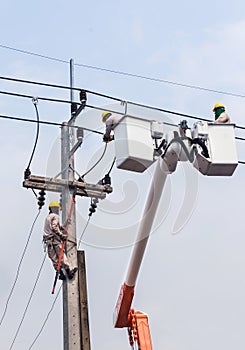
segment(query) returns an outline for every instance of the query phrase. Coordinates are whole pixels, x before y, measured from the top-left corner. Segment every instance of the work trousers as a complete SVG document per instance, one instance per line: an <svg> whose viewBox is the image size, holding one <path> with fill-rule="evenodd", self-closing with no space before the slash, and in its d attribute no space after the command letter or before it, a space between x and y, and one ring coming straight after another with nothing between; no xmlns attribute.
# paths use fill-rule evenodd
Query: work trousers
<svg viewBox="0 0 245 350"><path fill-rule="evenodd" d="M49 240L45 242L47 249L48 255L52 262L55 270L57 270L59 257L61 249L62 249L62 242L56 239L52 239L54 240ZM65 252L63 252L63 256L61 262L61 268L67 269L70 268L69 262Z"/></svg>

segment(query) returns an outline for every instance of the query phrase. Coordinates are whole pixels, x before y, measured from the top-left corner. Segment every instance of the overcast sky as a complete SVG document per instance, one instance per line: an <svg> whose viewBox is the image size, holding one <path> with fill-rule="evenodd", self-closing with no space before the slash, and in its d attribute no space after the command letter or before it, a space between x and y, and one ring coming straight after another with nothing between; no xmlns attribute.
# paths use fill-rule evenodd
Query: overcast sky
<svg viewBox="0 0 245 350"><path fill-rule="evenodd" d="M245 60L244 42L245 38L245 1L208 1L199 3L188 0L184 2L140 1L51 1L22 2L11 0L0 3L1 31L0 50L1 76L65 85L69 85L69 60L73 57L75 64L75 86L119 98L203 118L213 119L212 107L217 102L223 103L234 124L244 126L245 94L244 86ZM189 350L244 349L245 299L245 241L243 215L245 165L240 164L232 177L206 177L196 172L191 166L179 164L176 172L169 176L137 282L133 308L148 313L154 349ZM113 193L100 203L86 230L81 247L86 254L91 342L93 350L129 349L126 329L114 329L112 316L121 285L125 278L134 240L152 176L152 168L141 174L135 174L114 168L112 172ZM0 318L3 313L32 224L38 212L37 202L32 191L22 188L23 174L29 160L35 137L35 124L0 119L1 173L1 240L0 269L1 274L0 293ZM35 225L5 317L0 327L0 347L5 350L9 349L19 326L44 256L42 241L42 232L48 201L60 199L57 194L48 194L48 198ZM28 309L12 348L18 350L28 350L39 332L55 298L51 293L54 273L51 263L46 260ZM60 171L60 127L42 125L36 151L31 166L32 174L54 176ZM62 323L62 301L60 296L42 332L33 346L33 350L49 349L60 350L63 346ZM104 145L100 135L86 133L83 145L76 153L75 168L78 173L84 173L102 153ZM32 119L37 118L32 100L0 94L0 114ZM1 79L1 90L36 96L69 100L69 91L8 82ZM68 104L39 101L38 107L41 120L60 122L70 119ZM80 125L102 131L100 111L86 108L76 122ZM179 124L180 117L147 109L129 107L135 115ZM86 179L90 182L96 182L110 166L114 156L114 147L110 144L103 161ZM88 217L89 199L77 198L77 236L82 233ZM119 110L123 108L119 103L89 95L87 103L103 108L113 107ZM245 162L245 141L237 141L238 159ZM113 73L94 67L152 78L148 79ZM245 137L244 130L235 129L236 136ZM22 53L18 50L34 53L41 56ZM193 125L194 120L188 119L189 126Z"/></svg>

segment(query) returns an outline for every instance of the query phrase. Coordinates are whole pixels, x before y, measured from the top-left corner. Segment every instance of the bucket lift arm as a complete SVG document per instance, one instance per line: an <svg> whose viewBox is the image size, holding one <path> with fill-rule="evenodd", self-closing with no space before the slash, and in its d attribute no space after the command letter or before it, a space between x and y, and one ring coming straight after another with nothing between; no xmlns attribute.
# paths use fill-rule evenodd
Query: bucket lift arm
<svg viewBox="0 0 245 350"><path fill-rule="evenodd" d="M150 189L139 228L136 242L134 246L125 281L121 288L114 312L114 324L115 328L120 328L127 327L129 331L131 346L133 339L137 342L140 350L152 350L152 346L151 341L147 315L140 312L135 313L131 306L133 298L136 281L149 237L158 206L166 180L167 175L175 171L178 161L191 161L196 168L204 175L219 176L231 176L238 164L236 152L234 132L234 125L215 125L212 123L206 123L198 122L195 126L193 131L186 129L183 136L179 137L177 132L168 132L164 154L158 158ZM133 154L135 147L126 147L124 148L130 150L127 155L122 157L121 146L119 143L120 148L118 154L121 159L117 166L122 169L141 172L151 164L154 160L142 158L143 151L140 155ZM127 146L130 146L130 142L126 140L130 134L130 127L122 139L127 141ZM144 167L134 166L136 158L140 164L144 163ZM142 314L144 320L141 324ZM133 332L134 337L130 336ZM150 137L148 132L149 143ZM137 135L136 131L133 135ZM224 145L224 138L226 141Z"/></svg>
<svg viewBox="0 0 245 350"><path fill-rule="evenodd" d="M147 244L150 235L151 229L157 209L166 180L168 172L163 160L160 158L157 162L150 189L146 203L142 219L140 225L137 238L134 247L128 269L128 271L125 282L121 288L114 314L114 324L116 328L128 327L128 317L134 293L134 289L137 277Z"/></svg>

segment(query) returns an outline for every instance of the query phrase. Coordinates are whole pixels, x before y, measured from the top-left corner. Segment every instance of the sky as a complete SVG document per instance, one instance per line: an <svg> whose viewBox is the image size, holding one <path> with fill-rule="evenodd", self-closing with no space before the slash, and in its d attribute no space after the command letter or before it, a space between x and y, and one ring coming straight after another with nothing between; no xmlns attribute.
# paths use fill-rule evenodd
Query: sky
<svg viewBox="0 0 245 350"><path fill-rule="evenodd" d="M1 76L69 86L70 82L69 60L74 59L75 86L121 99L207 119L213 119L212 107L215 103L222 102L235 125L244 126L245 17L245 1L235 1L231 4L219 1L194 2L130 1L52 1L20 2L12 0L0 3L1 23L0 58ZM244 165L240 163L232 177L207 177L199 173L189 164L179 163L175 173L168 176L136 285L133 308L148 313L153 349L184 350L244 349L245 297L245 244L243 216L244 182ZM154 169L154 165L140 175L113 167L112 174L113 193L100 203L84 234L81 249L85 250L87 277L91 346L93 350L129 349L127 329L114 329L113 324L113 312L121 285L125 279L130 258ZM55 296L51 295L54 272L49 259L45 261L28 308L21 323L23 315L44 257L42 231L50 200L59 200L59 195L48 193L45 205L36 221L3 322L0 326L0 347L5 350L12 349L21 350L62 349L62 301L60 295L49 315ZM1 207L0 302L0 317L4 310L31 227L38 212L37 200L31 191L22 187L23 175L29 160L35 138L36 124L13 121L0 118L1 192L2 203ZM60 127L41 125L38 143L31 166L32 175L54 176L60 172ZM75 154L75 169L80 174L86 172L100 156L104 147L101 136L86 131L83 144ZM36 113L31 99L0 94L0 115L15 116L21 118L36 119ZM33 96L69 100L69 91L0 80L1 90ZM39 119L60 123L70 118L69 104L38 100ZM131 113L144 118L179 123L182 117L128 104ZM86 108L76 120L77 125L103 131L100 110ZM102 161L85 179L94 184L109 170L114 157L114 146L111 142ZM84 230L88 218L89 198L76 198L77 238ZM120 111L125 107L118 102L88 94L88 104L106 109L111 108ZM245 142L237 140L238 159L245 162ZM236 136L245 138L244 130L235 128ZM31 347L48 314L48 320L39 336ZM195 121L187 118L190 127ZM17 337L13 340L20 325Z"/></svg>

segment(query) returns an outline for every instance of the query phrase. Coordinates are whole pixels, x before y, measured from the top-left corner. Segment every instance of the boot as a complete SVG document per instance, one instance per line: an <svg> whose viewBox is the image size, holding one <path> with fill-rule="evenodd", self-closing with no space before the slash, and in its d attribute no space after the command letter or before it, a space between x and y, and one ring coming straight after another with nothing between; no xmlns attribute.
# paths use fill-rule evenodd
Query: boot
<svg viewBox="0 0 245 350"><path fill-rule="evenodd" d="M70 280L73 279L74 276L78 269L76 266L75 269L74 267L71 271L69 268L67 269L66 270L67 275Z"/></svg>
<svg viewBox="0 0 245 350"><path fill-rule="evenodd" d="M62 270L60 270L59 273L59 280L66 280L66 277Z"/></svg>

